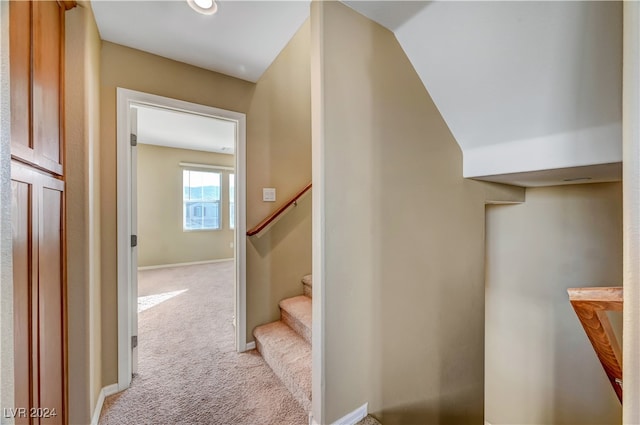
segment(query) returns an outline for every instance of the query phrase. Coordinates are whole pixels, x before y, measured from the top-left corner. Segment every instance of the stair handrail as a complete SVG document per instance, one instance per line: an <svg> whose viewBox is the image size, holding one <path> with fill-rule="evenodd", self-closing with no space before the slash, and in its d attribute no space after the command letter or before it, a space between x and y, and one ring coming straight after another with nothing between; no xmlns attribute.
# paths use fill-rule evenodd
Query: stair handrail
<svg viewBox="0 0 640 425"><path fill-rule="evenodd" d="M622 403L622 356L619 343L614 332L606 312L611 311L623 312L623 287L585 287L583 288L571 288L567 290L570 301L597 355L618 398Z"/></svg>
<svg viewBox="0 0 640 425"><path fill-rule="evenodd" d="M281 216L293 206L297 206L297 202L312 188L312 184L310 181L303 189L298 192L291 198L274 212L265 218L259 223L255 226L247 231L247 236L251 236L258 235L265 230L271 225L275 223Z"/></svg>

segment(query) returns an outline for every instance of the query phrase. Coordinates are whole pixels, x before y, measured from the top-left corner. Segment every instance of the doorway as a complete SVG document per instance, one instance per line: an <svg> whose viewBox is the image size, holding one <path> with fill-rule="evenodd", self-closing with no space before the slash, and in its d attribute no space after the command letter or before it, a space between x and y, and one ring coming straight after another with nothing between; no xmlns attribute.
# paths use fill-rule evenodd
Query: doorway
<svg viewBox="0 0 640 425"><path fill-rule="evenodd" d="M128 387L137 367L137 327L138 299L137 276L139 263L147 267L162 263L174 265L204 262L234 258L234 305L235 347L238 352L247 351L245 316L246 297L245 236L246 231L245 194L245 114L238 113L134 91L118 88L117 114L118 188L118 390ZM180 193L175 195L180 217L175 219L176 223L155 223L174 230L175 237L194 236L196 240L206 240L206 234L220 236L212 246L211 241L185 249L176 249L175 242L164 242L166 249L146 249L140 259L138 237L149 232L148 222L139 227L138 216L138 167L146 164L137 158L141 149L186 149L181 154L173 177ZM169 199L167 183L159 183L160 197ZM145 180L145 192L149 192L149 182Z"/></svg>

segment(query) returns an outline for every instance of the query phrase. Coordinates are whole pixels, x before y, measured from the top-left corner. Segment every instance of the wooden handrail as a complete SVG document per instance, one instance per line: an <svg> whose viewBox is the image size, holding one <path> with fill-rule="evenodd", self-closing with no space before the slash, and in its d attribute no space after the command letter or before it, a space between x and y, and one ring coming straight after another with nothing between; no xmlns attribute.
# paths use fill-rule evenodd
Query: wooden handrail
<svg viewBox="0 0 640 425"><path fill-rule="evenodd" d="M618 398L622 403L622 357L620 347L609 320L606 311L623 311L623 287L593 287L591 288L572 288L567 290L570 301L597 355Z"/></svg>
<svg viewBox="0 0 640 425"><path fill-rule="evenodd" d="M312 183L310 183L307 185L273 213L261 221L261 222L251 229L246 232L247 236L253 236L259 233L271 224L281 216L288 208L297 203L298 200L309 191L312 187Z"/></svg>

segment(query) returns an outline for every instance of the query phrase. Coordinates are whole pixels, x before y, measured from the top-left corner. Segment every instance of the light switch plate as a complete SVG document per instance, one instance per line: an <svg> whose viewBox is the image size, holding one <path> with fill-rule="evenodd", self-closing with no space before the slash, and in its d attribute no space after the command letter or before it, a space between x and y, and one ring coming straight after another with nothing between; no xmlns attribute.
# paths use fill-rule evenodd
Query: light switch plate
<svg viewBox="0 0 640 425"><path fill-rule="evenodd" d="M274 188L263 188L263 201L266 202L275 202L276 200L276 189Z"/></svg>

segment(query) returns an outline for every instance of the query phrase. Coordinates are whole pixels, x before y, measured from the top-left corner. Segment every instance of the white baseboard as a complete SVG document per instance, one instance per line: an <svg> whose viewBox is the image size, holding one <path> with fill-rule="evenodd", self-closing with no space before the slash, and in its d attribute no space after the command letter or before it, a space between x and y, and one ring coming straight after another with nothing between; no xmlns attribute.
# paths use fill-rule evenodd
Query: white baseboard
<svg viewBox="0 0 640 425"><path fill-rule="evenodd" d="M333 425L355 425L359 421L363 419L367 416L368 408L368 403L365 404L334 422Z"/></svg>
<svg viewBox="0 0 640 425"><path fill-rule="evenodd" d="M358 422L366 417L368 413L368 403L365 404L351 412L331 424L334 425L354 425ZM310 412L309 417L309 425L320 425L318 422L317 423Z"/></svg>
<svg viewBox="0 0 640 425"><path fill-rule="evenodd" d="M167 264L150 266L138 267L138 271L158 269L176 267L204 264L232 261L235 259L233 258L226 258L224 259L209 260L201 261L189 262L181 263Z"/></svg>
<svg viewBox="0 0 640 425"><path fill-rule="evenodd" d="M245 347L245 351L247 351L252 350L256 348L256 345L255 341L250 341L252 342L247 342Z"/></svg>
<svg viewBox="0 0 640 425"><path fill-rule="evenodd" d="M101 412L105 398L110 395L114 394L118 392L118 384L112 384L101 389L94 411L91 421L91 425L98 425Z"/></svg>

